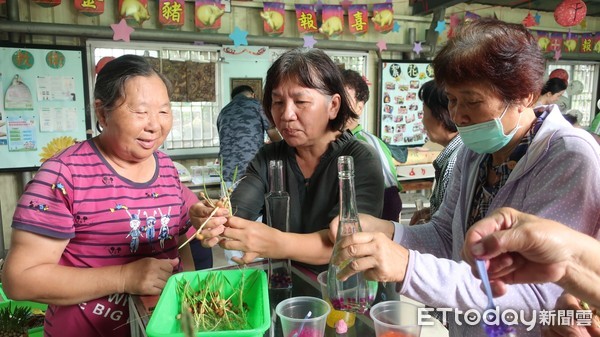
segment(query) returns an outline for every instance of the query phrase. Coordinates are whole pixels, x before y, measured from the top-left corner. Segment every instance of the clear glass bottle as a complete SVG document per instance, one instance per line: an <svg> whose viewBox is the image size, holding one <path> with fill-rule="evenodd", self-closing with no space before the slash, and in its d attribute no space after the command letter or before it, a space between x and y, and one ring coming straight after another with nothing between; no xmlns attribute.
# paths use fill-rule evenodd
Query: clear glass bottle
<svg viewBox="0 0 600 337"><path fill-rule="evenodd" d="M272 227L284 232L289 232L289 195L285 190L284 183L283 162L280 160L271 160L269 163L269 179L270 191L265 195L266 215L267 224ZM291 263L289 259L272 259L268 258L268 277L270 289L287 289L292 287Z"/></svg>
<svg viewBox="0 0 600 337"><path fill-rule="evenodd" d="M329 297L333 307L337 310L365 313L369 309L375 298L377 290L378 283L374 281L367 281L362 272L356 273L345 281L340 281L337 277L338 272L352 261L348 260L339 265L329 264L327 285ZM336 239L333 250L333 257L339 248L339 243L344 237L361 231L356 203L354 184L354 171L353 158L350 156L339 156L338 161L339 195L339 224Z"/></svg>

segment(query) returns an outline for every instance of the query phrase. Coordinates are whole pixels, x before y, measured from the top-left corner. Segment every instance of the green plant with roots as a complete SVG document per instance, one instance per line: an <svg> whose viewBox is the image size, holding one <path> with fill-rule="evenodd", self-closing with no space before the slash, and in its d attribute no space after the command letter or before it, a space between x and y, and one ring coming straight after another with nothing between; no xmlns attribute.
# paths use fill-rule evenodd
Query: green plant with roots
<svg viewBox="0 0 600 337"><path fill-rule="evenodd" d="M193 336L195 331L211 331L244 330L250 328L248 322L248 307L244 300L244 289L250 289L258 278L258 273L252 273L249 278L243 273L239 284L234 286L226 276L220 273L210 272L201 280L199 274L195 287L190 280L181 280L177 286L177 293L181 303L181 311L176 318L180 320L182 330L186 336Z"/></svg>
<svg viewBox="0 0 600 337"><path fill-rule="evenodd" d="M0 337L18 337L27 336L27 330L32 327L31 323L34 316L30 308L25 306L13 306L11 302L9 305L0 309Z"/></svg>
<svg viewBox="0 0 600 337"><path fill-rule="evenodd" d="M236 186L242 179L237 180L238 170L237 165L235 168L231 186L227 186L227 181L225 181L223 177L222 164L220 164L218 169L215 170L221 180L219 184L221 193L221 197L217 200L210 198L206 185L204 183L203 189L204 191L200 193L200 198L206 202L213 210L203 223L199 227L194 235L189 238L183 243L180 245L179 249L181 249L195 238L202 240L204 236L200 233L208 222L220 208L228 208L229 214L233 214L233 210L230 201L230 196Z"/></svg>

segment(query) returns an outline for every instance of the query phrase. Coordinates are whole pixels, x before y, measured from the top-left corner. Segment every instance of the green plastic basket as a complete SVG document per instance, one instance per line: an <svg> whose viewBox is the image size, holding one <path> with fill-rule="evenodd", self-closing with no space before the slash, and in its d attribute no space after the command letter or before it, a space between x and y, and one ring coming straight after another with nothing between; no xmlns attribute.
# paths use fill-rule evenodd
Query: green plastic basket
<svg viewBox="0 0 600 337"><path fill-rule="evenodd" d="M177 292L177 283L183 279L189 281L192 287L197 286L200 280L204 280L209 273L219 273L228 280L233 288L239 287L243 273L247 281L255 278L253 274L257 274L256 282L245 282L244 301L248 307L248 322L251 329L232 331L215 331L197 332L195 336L207 336L258 337L263 336L265 331L269 328L270 324L269 298L266 274L263 270L247 269L184 272L170 276L146 328L146 332L149 337L184 337L177 316L180 312L181 300ZM234 291L229 286L225 286L223 297L229 296Z"/></svg>
<svg viewBox="0 0 600 337"><path fill-rule="evenodd" d="M2 284L0 282L0 303L7 301L8 301L8 299L3 290Z"/></svg>

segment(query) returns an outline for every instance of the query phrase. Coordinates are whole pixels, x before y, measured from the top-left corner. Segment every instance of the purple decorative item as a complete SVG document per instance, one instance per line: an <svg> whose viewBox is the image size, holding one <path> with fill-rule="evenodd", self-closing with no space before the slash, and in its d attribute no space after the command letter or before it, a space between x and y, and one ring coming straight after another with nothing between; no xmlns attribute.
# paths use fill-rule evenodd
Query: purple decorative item
<svg viewBox="0 0 600 337"><path fill-rule="evenodd" d="M484 260L476 260L478 271L488 297L488 304L484 312L485 318L483 324L484 329L488 337L516 337L515 329L496 317L497 311L494 302L490 284ZM498 321L498 324L487 324L486 321L489 322Z"/></svg>

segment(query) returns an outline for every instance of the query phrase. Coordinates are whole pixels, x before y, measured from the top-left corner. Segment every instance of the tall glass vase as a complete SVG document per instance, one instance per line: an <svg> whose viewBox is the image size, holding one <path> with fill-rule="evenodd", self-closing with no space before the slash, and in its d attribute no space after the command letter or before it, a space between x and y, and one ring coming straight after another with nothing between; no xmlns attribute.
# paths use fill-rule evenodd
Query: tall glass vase
<svg viewBox="0 0 600 337"><path fill-rule="evenodd" d="M349 264L353 260L348 260L339 265L329 264L327 285L329 297L333 307L337 310L364 313L369 309L375 298L377 290L378 283L374 281L367 281L362 272L357 273L353 275L345 281L341 281L336 278L339 271ZM356 201L354 185L354 171L353 158L350 156L339 156L338 161L339 195L339 224L336 239L333 250L333 257L340 248L339 243L344 237L362 231L360 226Z"/></svg>
<svg viewBox="0 0 600 337"><path fill-rule="evenodd" d="M267 224L272 227L284 232L289 232L289 195L285 190L284 184L283 163L281 160L271 160L269 163L269 178L270 190L265 196L266 214ZM270 289L291 289L292 285L291 263L289 259L274 259L268 258L268 277Z"/></svg>

